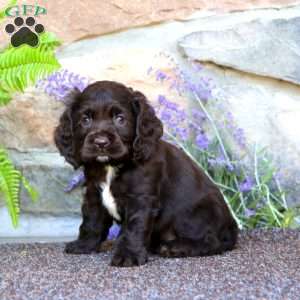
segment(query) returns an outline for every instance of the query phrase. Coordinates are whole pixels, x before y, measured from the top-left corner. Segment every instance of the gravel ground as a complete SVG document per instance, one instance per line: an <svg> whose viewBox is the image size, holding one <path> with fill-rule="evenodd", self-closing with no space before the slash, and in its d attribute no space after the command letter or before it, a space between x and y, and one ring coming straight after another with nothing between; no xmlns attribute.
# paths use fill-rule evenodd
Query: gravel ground
<svg viewBox="0 0 300 300"><path fill-rule="evenodd" d="M206 257L178 259L165 259L154 256L150 257L150 262L146 266L131 268L120 268L110 267L111 251L92 255L85 255L73 256L63 254L63 244L8 244L0 245L0 300L29 299L70 299L74 300L111 299L212 299L300 299L300 230L255 230L241 233L238 244L235 250L221 255Z"/></svg>

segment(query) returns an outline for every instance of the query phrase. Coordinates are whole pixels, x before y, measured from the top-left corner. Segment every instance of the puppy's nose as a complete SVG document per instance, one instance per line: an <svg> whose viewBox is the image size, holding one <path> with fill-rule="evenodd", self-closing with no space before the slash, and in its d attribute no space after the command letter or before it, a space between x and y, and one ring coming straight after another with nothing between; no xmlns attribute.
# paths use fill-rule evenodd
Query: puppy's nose
<svg viewBox="0 0 300 300"><path fill-rule="evenodd" d="M95 138L94 143L97 147L102 148L104 148L108 146L110 142L108 138L104 136L99 137Z"/></svg>

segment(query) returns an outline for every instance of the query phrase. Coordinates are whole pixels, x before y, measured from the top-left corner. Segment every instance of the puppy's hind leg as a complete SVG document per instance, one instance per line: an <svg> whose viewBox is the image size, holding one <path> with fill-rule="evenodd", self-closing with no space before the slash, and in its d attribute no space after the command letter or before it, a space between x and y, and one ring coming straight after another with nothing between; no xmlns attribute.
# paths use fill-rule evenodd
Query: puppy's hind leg
<svg viewBox="0 0 300 300"><path fill-rule="evenodd" d="M208 230L203 236L203 237L198 239L182 238L177 238L171 241L165 241L161 242L159 249L159 254L164 257L181 257L206 256L218 254L222 253L225 250L221 242L218 237L215 233Z"/></svg>
<svg viewBox="0 0 300 300"><path fill-rule="evenodd" d="M226 251L232 250L235 245L237 240L238 230L235 224L233 222L232 226L226 227L217 234L209 227L202 235L196 239L189 238L185 237L177 237L176 239L169 241L161 241L158 252L161 255L165 257L177 257L200 256L207 256L211 255L220 254Z"/></svg>

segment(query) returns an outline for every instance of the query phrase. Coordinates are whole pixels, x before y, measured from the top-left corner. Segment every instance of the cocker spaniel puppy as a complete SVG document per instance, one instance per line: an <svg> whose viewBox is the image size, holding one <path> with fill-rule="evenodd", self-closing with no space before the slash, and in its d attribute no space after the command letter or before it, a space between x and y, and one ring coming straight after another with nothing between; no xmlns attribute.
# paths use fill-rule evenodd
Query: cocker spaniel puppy
<svg viewBox="0 0 300 300"><path fill-rule="evenodd" d="M82 207L82 222L77 240L66 245L65 253L84 254L96 251L107 236L113 220L121 224L121 233L117 241L111 265L125 267L146 264L149 251L167 257L201 256L219 254L234 247L238 232L237 226L219 190L183 151L161 139L163 132L163 126L143 94L116 82L108 81L99 81L90 85L82 92L76 91L69 101L54 135L56 145L66 160L76 168L83 166L86 179L86 190Z"/></svg>

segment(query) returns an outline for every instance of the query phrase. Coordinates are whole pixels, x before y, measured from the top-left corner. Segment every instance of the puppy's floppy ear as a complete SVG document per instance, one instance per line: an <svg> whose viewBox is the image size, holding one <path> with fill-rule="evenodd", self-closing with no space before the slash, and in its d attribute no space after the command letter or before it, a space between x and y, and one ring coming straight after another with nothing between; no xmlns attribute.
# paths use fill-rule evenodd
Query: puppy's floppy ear
<svg viewBox="0 0 300 300"><path fill-rule="evenodd" d="M80 94L79 90L76 89L65 97L64 101L66 108L60 118L59 123L54 132L54 140L57 147L61 155L65 157L66 161L70 163L76 170L80 165L78 161L75 157L74 141L73 134L73 126L71 114L71 109L72 105L76 100Z"/></svg>
<svg viewBox="0 0 300 300"><path fill-rule="evenodd" d="M154 152L158 141L163 134L163 126L160 120L156 116L153 107L151 107L146 98L143 94L137 91L132 92L133 98L133 106L134 112L136 116L136 136L133 145L134 159L137 161L144 161L150 158Z"/></svg>

